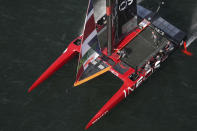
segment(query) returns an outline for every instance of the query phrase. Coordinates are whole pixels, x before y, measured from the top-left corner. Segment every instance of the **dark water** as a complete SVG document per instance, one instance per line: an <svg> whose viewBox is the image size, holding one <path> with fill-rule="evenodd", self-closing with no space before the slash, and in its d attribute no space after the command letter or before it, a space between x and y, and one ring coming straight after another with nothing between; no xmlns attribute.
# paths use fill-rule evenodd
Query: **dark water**
<svg viewBox="0 0 197 131"><path fill-rule="evenodd" d="M82 130L88 122L103 105L120 87L122 82L110 73L106 73L101 77L75 88L72 86L75 79L77 60L72 60L50 78L31 93L27 95L27 90L33 82L61 53L69 43L72 40L79 34L83 25L84 18L88 0L40 0L42 1L28 0L12 1L0 0L0 58L1 62L0 67L1 73L0 80L1 84L0 91L0 131L78 131ZM130 96L94 125L90 130L95 131L128 131L126 130L138 131L197 131L197 81L196 77L197 69L197 40L189 47L194 54L191 58L183 55L180 50L176 51L162 66L160 70L156 73ZM165 8L160 11L161 15L169 21L188 33L195 32L197 28L197 4L196 0L171 0L166 3ZM146 0L142 3L149 8L155 10L156 6L157 0Z"/></svg>

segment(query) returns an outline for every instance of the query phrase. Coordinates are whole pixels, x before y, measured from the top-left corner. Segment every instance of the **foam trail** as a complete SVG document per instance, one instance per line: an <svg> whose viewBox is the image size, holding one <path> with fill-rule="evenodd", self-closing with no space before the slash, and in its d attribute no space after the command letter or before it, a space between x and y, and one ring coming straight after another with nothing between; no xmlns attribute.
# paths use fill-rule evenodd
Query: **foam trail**
<svg viewBox="0 0 197 131"><path fill-rule="evenodd" d="M95 14L95 19L96 21L100 19L100 18L106 14L106 0L98 0L95 2L94 9L94 14L95 12L94 16Z"/></svg>
<svg viewBox="0 0 197 131"><path fill-rule="evenodd" d="M83 15L83 19L84 18L80 24L81 26L78 31L78 34L82 35L81 34L83 33L84 25L85 17L86 13L84 13Z"/></svg>
<svg viewBox="0 0 197 131"><path fill-rule="evenodd" d="M194 42L197 38L197 9L196 7L192 16L191 25L190 27L188 40L185 42L187 43L186 47L189 47L193 41Z"/></svg>
<svg viewBox="0 0 197 131"><path fill-rule="evenodd" d="M137 4L139 4L145 0L137 0Z"/></svg>
<svg viewBox="0 0 197 131"><path fill-rule="evenodd" d="M196 31L197 33L197 9L196 7L192 16L191 24L190 29L190 33L194 31ZM197 6L197 5L196 4L196 6Z"/></svg>
<svg viewBox="0 0 197 131"><path fill-rule="evenodd" d="M187 43L186 47L189 47L191 44L192 43L197 39L197 32L196 32L190 36L186 42Z"/></svg>

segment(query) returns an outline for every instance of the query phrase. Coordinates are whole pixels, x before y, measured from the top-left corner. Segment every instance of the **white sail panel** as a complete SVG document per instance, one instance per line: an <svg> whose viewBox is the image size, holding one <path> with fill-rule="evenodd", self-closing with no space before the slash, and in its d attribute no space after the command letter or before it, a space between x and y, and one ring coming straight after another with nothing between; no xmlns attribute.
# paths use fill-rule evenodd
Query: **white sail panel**
<svg viewBox="0 0 197 131"><path fill-rule="evenodd" d="M88 67L90 63L96 59L101 53L100 45L97 37L97 33L95 21L94 16L93 4L92 0L89 0L89 3L86 16L84 29L83 34L81 49L78 63L77 72L77 77L76 82L81 81L82 79L81 77L85 71ZM90 76L88 75L86 74L86 76Z"/></svg>

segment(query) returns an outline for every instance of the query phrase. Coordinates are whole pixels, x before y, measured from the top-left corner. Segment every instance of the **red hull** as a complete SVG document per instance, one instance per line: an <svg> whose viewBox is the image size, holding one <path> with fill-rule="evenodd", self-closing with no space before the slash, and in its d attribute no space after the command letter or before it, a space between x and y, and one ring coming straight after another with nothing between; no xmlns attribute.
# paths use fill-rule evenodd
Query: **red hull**
<svg viewBox="0 0 197 131"><path fill-rule="evenodd" d="M80 46L75 45L72 41L67 48L60 57L58 57L56 61L40 76L33 84L29 89L28 92L30 92L44 81L49 77L60 68L65 64L75 55L79 52L80 52Z"/></svg>
<svg viewBox="0 0 197 131"><path fill-rule="evenodd" d="M123 39L121 43L116 47L116 49L111 56L108 56L108 58L114 61L115 65L109 65L111 64L104 60L103 61L110 66L110 72L118 77L123 81L123 85L122 86L111 98L98 112L90 121L86 126L85 129L87 129L91 126L108 112L114 107L121 101L125 98L145 80L153 73L154 68L150 68L152 69L146 71L142 69L141 70L139 74L137 79L133 80L130 79L130 76L135 73L135 69L130 67L129 67L127 71L123 73L118 72L114 67L118 64L124 68L121 64L120 56L116 53L123 48L133 39L151 23L149 23L144 27L142 29L138 28L133 32ZM32 91L35 88L45 80L66 63L75 55L80 52L80 45L76 45L74 42L78 39L82 39L79 37L72 42L71 42L65 52L48 68L36 81L29 89L28 92ZM103 51L103 55L107 55L107 48L106 47ZM188 53L185 48L184 52L188 54Z"/></svg>

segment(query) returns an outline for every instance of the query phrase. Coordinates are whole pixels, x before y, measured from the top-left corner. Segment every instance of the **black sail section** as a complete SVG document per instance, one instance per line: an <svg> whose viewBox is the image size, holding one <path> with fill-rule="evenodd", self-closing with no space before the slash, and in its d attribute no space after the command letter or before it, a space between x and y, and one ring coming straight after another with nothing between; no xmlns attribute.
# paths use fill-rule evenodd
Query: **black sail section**
<svg viewBox="0 0 197 131"><path fill-rule="evenodd" d="M113 43L115 47L129 32L130 32L137 27L137 4L136 0L112 0L112 31Z"/></svg>

